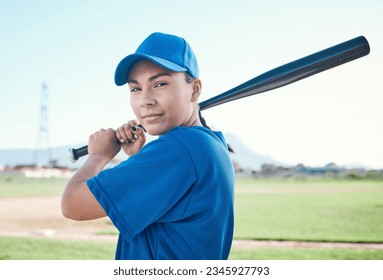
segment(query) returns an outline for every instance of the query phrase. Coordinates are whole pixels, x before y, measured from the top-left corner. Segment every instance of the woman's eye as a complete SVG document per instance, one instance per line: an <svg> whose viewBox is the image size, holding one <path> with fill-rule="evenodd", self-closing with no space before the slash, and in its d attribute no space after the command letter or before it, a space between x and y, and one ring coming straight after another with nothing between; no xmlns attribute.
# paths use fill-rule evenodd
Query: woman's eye
<svg viewBox="0 0 383 280"><path fill-rule="evenodd" d="M141 89L137 88L131 88L131 90L129 91L133 92L137 92Z"/></svg>
<svg viewBox="0 0 383 280"><path fill-rule="evenodd" d="M167 85L167 83L165 82L159 82L155 84L155 88L160 87Z"/></svg>

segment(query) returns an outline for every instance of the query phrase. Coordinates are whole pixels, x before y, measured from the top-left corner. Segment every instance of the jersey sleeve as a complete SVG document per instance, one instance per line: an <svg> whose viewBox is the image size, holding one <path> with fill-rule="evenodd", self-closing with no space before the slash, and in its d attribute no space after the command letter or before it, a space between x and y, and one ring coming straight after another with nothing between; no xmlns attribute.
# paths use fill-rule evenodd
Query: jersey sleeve
<svg viewBox="0 0 383 280"><path fill-rule="evenodd" d="M126 240L130 240L149 225L157 221L175 221L182 218L193 191L193 186L196 179L195 170L192 160L183 144L173 139L160 140L161 138L148 144L138 153L114 168L105 170L87 181L88 186L111 220Z"/></svg>

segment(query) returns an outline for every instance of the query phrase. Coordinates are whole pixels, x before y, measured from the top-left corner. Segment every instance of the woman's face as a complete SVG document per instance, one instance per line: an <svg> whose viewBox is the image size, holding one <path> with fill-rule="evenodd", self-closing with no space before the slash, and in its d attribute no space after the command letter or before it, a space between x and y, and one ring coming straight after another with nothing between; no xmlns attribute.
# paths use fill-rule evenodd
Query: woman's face
<svg viewBox="0 0 383 280"><path fill-rule="evenodd" d="M192 83L187 83L184 72L173 72L165 69L147 60L141 60L135 63L130 73L128 83L130 90L130 98L131 106L138 120L151 135L162 135L177 126L186 126L201 125L199 120L197 103L201 88L201 83L199 79L195 79Z"/></svg>

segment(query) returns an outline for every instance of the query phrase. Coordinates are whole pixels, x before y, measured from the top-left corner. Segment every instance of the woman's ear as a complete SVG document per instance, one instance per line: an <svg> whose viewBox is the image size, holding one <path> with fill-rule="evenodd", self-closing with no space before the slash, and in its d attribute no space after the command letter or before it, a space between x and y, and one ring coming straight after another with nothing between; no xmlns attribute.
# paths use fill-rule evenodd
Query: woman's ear
<svg viewBox="0 0 383 280"><path fill-rule="evenodd" d="M200 79L196 78L195 78L192 83L193 90L192 97L192 101L194 102L198 101L199 98L202 90L202 83Z"/></svg>

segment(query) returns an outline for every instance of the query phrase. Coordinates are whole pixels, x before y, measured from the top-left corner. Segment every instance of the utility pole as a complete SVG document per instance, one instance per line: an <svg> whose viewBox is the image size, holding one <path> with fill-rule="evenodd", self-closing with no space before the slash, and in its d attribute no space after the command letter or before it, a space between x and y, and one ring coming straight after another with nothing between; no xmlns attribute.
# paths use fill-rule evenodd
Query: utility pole
<svg viewBox="0 0 383 280"><path fill-rule="evenodd" d="M48 126L48 89L46 84L42 83L41 89L40 104L39 125L37 142L36 147L34 154L34 163L38 166L44 166L44 162L51 164L52 160L51 149L49 141Z"/></svg>

